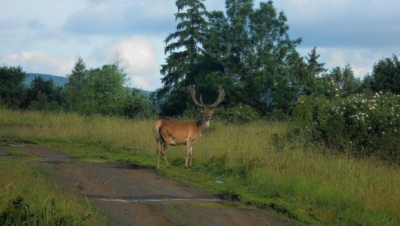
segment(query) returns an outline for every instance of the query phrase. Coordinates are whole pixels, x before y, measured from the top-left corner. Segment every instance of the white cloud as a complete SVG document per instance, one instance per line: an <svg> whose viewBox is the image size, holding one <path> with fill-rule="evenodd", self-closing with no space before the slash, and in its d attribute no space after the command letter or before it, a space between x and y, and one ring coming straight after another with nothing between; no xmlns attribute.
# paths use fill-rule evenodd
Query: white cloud
<svg viewBox="0 0 400 226"><path fill-rule="evenodd" d="M400 40L397 38L400 34L399 24L400 16L400 9L396 0L383 0L379 1L373 0L342 0L332 1L310 0L289 0L285 1L276 1L275 6L279 11L283 11L288 18L290 29L289 33L295 38L299 37L303 37L303 45L309 46L332 47L345 48L357 46L361 48L391 48L400 46Z"/></svg>
<svg viewBox="0 0 400 226"><path fill-rule="evenodd" d="M106 64L114 63L118 55L121 67L127 75L129 85L133 87L140 88L147 90L154 90L161 87L160 76L159 72L161 63L158 55L157 40L142 36L132 36L132 37L110 42L97 47L93 47L90 54L74 54L62 55L54 53L39 51L24 51L20 53L8 54L0 53L0 61L7 66L14 66L21 65L24 71L31 73L37 73L50 74L58 76L65 76L71 73L78 56L82 57L88 69L101 67Z"/></svg>
<svg viewBox="0 0 400 226"><path fill-rule="evenodd" d="M38 51L34 51L32 52L24 52L17 54L12 54L2 57L2 61L5 65L10 66L15 66L20 65L23 69L25 71L30 73L34 73L49 74L60 76L65 76L70 73L74 65L74 57L69 56L65 56Z"/></svg>
<svg viewBox="0 0 400 226"><path fill-rule="evenodd" d="M384 58L391 57L391 54L387 54L383 51L377 51L373 49L363 48L329 48L317 47L316 51L320 56L317 61L321 63L326 63L324 67L329 71L335 67L339 67L344 68L348 63L352 69L356 78L362 78L366 75L371 73L375 63ZM304 48L299 48L299 51L302 56L308 56L312 49Z"/></svg>
<svg viewBox="0 0 400 226"><path fill-rule="evenodd" d="M97 34L108 35L113 34L114 36L119 35L145 34L149 35L160 34L164 33L170 29L174 28L173 24L174 20L174 6L173 1L158 1L154 0L146 1L132 1L120 0L116 1L106 0L99 2L94 2L86 6L84 9L76 11L70 14L68 18L62 26L62 29L68 32L80 35L92 35Z"/></svg>
<svg viewBox="0 0 400 226"><path fill-rule="evenodd" d="M100 67L100 65L112 63L116 61L118 56L120 62L121 68L123 68L129 79L130 77L130 86L147 90L154 90L161 87L159 70L161 62L158 61L154 41L144 36L132 36L132 37L124 39L118 41L94 50L92 54L88 58L87 66L92 67Z"/></svg>

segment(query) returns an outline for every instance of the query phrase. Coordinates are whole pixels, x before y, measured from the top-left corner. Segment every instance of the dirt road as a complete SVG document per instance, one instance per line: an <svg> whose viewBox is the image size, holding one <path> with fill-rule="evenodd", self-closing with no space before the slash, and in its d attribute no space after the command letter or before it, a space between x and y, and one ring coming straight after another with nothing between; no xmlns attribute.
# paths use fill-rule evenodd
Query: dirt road
<svg viewBox="0 0 400 226"><path fill-rule="evenodd" d="M87 197L92 205L110 214L114 221L113 225L216 225L226 225L230 226L239 225L296 225L296 223L284 219L276 213L249 208L239 202L224 200L220 197L170 179L165 178L138 166L115 163L84 163L77 161L71 157L46 147L30 146L18 146L19 148L41 158L34 164L40 164L47 167L53 171L55 176L51 178L59 185L74 192ZM0 156L8 155L0 146Z"/></svg>

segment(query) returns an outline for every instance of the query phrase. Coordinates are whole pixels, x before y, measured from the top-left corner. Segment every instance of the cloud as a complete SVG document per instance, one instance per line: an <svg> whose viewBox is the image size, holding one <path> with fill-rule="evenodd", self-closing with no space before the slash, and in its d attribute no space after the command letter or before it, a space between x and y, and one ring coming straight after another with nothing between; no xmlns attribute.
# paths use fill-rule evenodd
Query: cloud
<svg viewBox="0 0 400 226"><path fill-rule="evenodd" d="M132 37L123 39L100 48L94 49L88 58L88 66L100 67L97 66L117 62L117 57L120 62L121 69L122 67L130 80L130 86L147 90L154 90L161 86L160 79L160 63L157 57L156 46L153 40L143 36L132 36Z"/></svg>
<svg viewBox="0 0 400 226"><path fill-rule="evenodd" d="M400 46L400 39L397 38L400 34L398 27L398 21L400 21L400 10L395 0L383 0L379 1L369 0L345 0L331 1L309 0L289 0L276 2L275 6L279 11L283 11L288 17L288 21L292 38L303 37L303 46L337 47L382 48L391 48Z"/></svg>
<svg viewBox="0 0 400 226"><path fill-rule="evenodd" d="M117 45L121 52L122 64L126 63L125 71L132 81L134 87L141 88L148 90L154 90L161 86L160 79L160 62L157 61L157 56L154 48L154 44L148 39L143 37L133 37L133 38L121 41Z"/></svg>
<svg viewBox="0 0 400 226"><path fill-rule="evenodd" d="M372 73L373 66L381 59L391 57L391 55L382 50L376 51L372 49L364 48L331 48L317 47L316 51L320 56L317 61L321 63L326 63L324 67L330 71L335 67L339 67L344 68L348 63L352 69L356 78L362 78L366 75ZM310 53L312 49L301 47L303 48L297 48L301 55L306 56Z"/></svg>
<svg viewBox="0 0 400 226"><path fill-rule="evenodd" d="M37 19L36 19L29 21L28 24L29 29L33 30L37 30L44 29L46 25L42 22Z"/></svg>
<svg viewBox="0 0 400 226"><path fill-rule="evenodd" d="M167 32L174 28L174 17L170 1L157 1L153 0L143 1L128 1L122 0L116 1L107 0L103 1L93 1L82 10L76 11L69 16L67 20L62 26L65 31L77 34L96 35L100 34L105 35L113 34L114 35L147 34L149 35Z"/></svg>
<svg viewBox="0 0 400 226"><path fill-rule="evenodd" d="M155 41L145 37L134 36L107 44L99 48L94 48L91 54L82 57L88 69L101 67L106 64L113 64L118 58L121 67L127 75L128 85L132 87L141 88L147 90L154 90L161 87L160 76L160 63L157 57ZM24 51L17 54L0 54L0 59L6 66L14 66L21 65L26 73L37 73L50 74L58 76L65 76L71 73L78 57L77 55L63 55L39 51Z"/></svg>
<svg viewBox="0 0 400 226"><path fill-rule="evenodd" d="M15 66L20 65L25 72L32 73L50 74L60 76L65 76L70 73L74 65L74 57L69 56L65 56L38 51L34 51L32 52L24 52L17 54L13 54L5 56L0 56L3 63L8 66Z"/></svg>

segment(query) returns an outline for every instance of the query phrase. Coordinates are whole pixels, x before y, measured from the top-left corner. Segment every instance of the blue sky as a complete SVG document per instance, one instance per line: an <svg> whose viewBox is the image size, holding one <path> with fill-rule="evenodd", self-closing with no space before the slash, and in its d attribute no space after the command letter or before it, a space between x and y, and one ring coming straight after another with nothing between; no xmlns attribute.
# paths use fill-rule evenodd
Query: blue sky
<svg viewBox="0 0 400 226"><path fill-rule="evenodd" d="M65 76L70 73L78 57L82 57L88 68L97 68L113 62L118 55L129 79L130 86L152 91L161 87L160 65L164 63L164 39L177 28L174 15L176 11L175 0L71 0L67 1L41 0L32 1L24 0L0 0L0 63L7 66L16 66L21 65L26 72ZM322 0L275 0L274 5L279 11L283 11L288 19L290 38L295 39L302 36L303 42L297 49L305 57L315 45L320 56L320 62L324 62L329 70L337 66L343 67L349 63L358 78L372 71L373 64L384 58L400 54L400 8L395 0L338 0L334 1ZM205 0L207 10L224 10L224 0ZM260 0L255 0L256 8Z"/></svg>

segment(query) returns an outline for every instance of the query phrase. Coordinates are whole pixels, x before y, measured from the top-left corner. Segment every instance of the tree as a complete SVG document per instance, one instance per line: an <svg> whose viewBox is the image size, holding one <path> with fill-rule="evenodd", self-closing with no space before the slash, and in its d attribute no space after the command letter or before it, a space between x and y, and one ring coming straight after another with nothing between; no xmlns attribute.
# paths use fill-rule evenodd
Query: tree
<svg viewBox="0 0 400 226"><path fill-rule="evenodd" d="M210 14L209 39L205 46L205 51L223 68L222 73L232 78L234 86L236 86L234 95L239 95L236 99L241 100L252 107L257 109L263 114L277 108L285 112L289 112L291 107L299 92L298 87L293 85L293 79L299 77L298 73L304 70L298 71L291 69L298 66L301 59L294 47L301 43L301 39L290 40L288 33L289 26L286 24L287 19L283 12L278 12L273 6L272 1L264 2L260 2L259 8L254 9L252 0L226 0L226 18L221 12L214 12Z"/></svg>
<svg viewBox="0 0 400 226"><path fill-rule="evenodd" d="M20 107L24 100L24 85L23 83L27 75L23 70L21 66L15 67L9 67L5 66L0 67L0 104L5 104L8 108L16 109Z"/></svg>
<svg viewBox="0 0 400 226"><path fill-rule="evenodd" d="M152 112L152 108L151 103L148 98L146 94L145 94L139 89L134 88L131 92L131 96L127 98L124 104L124 106L123 115L128 118L133 118L137 117L142 118L149 118L150 115L151 117Z"/></svg>
<svg viewBox="0 0 400 226"><path fill-rule="evenodd" d="M205 94L203 98L206 102L212 101L211 90L223 86L228 96L221 104L226 107L233 107L240 104L248 105L264 114L277 109L288 114L299 94L299 79L306 71L305 65L295 48L301 43L301 39L290 40L288 33L287 19L283 12L277 12L271 1L260 3L259 8L254 8L253 0L226 0L226 13L217 11L209 13L202 7L195 8L193 4L189 7L188 2L196 2L202 5L201 1L178 1L188 7L188 12L195 12L194 8L203 10L195 15L201 15L197 21L183 20L180 24L188 25L197 22L196 32L187 26L183 30L179 30L184 25L178 25L178 31L168 37L166 41L170 41L174 38L179 38L177 42L166 45L166 51L171 53L167 59L167 64L162 66L161 73L165 75L162 79L164 86L153 95L160 104L161 114L172 115L182 114L187 108L188 97L185 91L190 84L196 84L199 91ZM196 43L196 47L183 44L185 40L195 40L189 43ZM189 49L196 49L193 54L189 54ZM181 13L175 15L186 15L187 19L190 14ZM203 20L203 15L207 15L207 21ZM180 53L175 50L184 49ZM189 37L200 37L195 39Z"/></svg>
<svg viewBox="0 0 400 226"><path fill-rule="evenodd" d="M80 109L81 112L86 114L97 113L105 115L121 115L123 110L125 100L129 96L127 88L124 88L125 78L126 74L122 71L118 69L115 65L105 65L101 68L91 69L87 72L87 76L85 82L85 86L83 98L84 98L82 109Z"/></svg>
<svg viewBox="0 0 400 226"><path fill-rule="evenodd" d="M308 57L306 57L307 63L308 61L308 65L307 67L310 73L311 78L315 78L328 70L324 68L325 63L318 63L317 59L321 56L316 52L316 47L314 47L312 51L308 55Z"/></svg>
<svg viewBox="0 0 400 226"><path fill-rule="evenodd" d="M372 74L370 80L370 84L372 91L377 92L381 91L385 91L385 92L389 91L396 94L400 94L400 63L398 57L395 55L393 55L392 58L386 58L381 60L376 64L374 65Z"/></svg>
<svg viewBox="0 0 400 226"><path fill-rule="evenodd" d="M166 45L164 53L169 54L166 60L166 64L162 65L160 72L163 76L161 80L164 86L153 93L153 99L157 104L161 110L162 114L167 115L181 115L186 108L186 103L188 99L186 90L188 85L195 83L198 77L204 76L199 65L201 61L202 53L202 47L207 26L206 19L206 10L202 0L176 0L176 4L178 11L175 15L176 20L179 21L177 27L177 31L169 35L165 40Z"/></svg>
<svg viewBox="0 0 400 226"><path fill-rule="evenodd" d="M31 83L29 88L27 90L26 100L23 107L38 110L60 110L62 105L65 103L65 94L63 88L60 86L55 86L52 78L46 81L40 76L34 78Z"/></svg>
<svg viewBox="0 0 400 226"><path fill-rule="evenodd" d="M204 0L177 0L176 5L178 9L178 13L175 14L175 18L180 21L177 26L177 31L169 35L165 40L166 45L165 50L165 54L170 54L166 60L166 64L162 65L161 74L165 76L162 78L163 88L157 91L158 98L176 88L182 80L187 79L197 61L204 37L204 33L206 26L206 21L205 19L206 9L203 3ZM176 40L175 43L171 41Z"/></svg>
<svg viewBox="0 0 400 226"><path fill-rule="evenodd" d="M321 56L316 52L316 47L314 47L311 52L311 53L308 54L308 57L305 57L307 64L306 62L307 73L302 73L303 76L300 77L301 91L301 93L305 95L309 95L318 93L322 94L321 91L325 92L327 90L324 90L325 84L321 83L321 82L325 81L320 78L324 77L324 73L328 70L324 68L325 63L319 63L317 59Z"/></svg>
<svg viewBox="0 0 400 226"><path fill-rule="evenodd" d="M68 83L65 86L69 101L70 101L72 107L74 105L73 109L78 109L81 104L84 100L83 100L85 89L85 84L87 77L87 72L85 64L82 59L83 58L79 57L71 73L72 74L66 75L69 79Z"/></svg>
<svg viewBox="0 0 400 226"><path fill-rule="evenodd" d="M328 98L329 96L335 94L333 93L340 94L341 97L345 97L355 93L359 92L362 86L361 80L354 77L354 73L352 69L349 64L344 67L345 68L336 67L332 69L330 73L326 74L325 80L328 84L330 88L330 94L328 94Z"/></svg>

